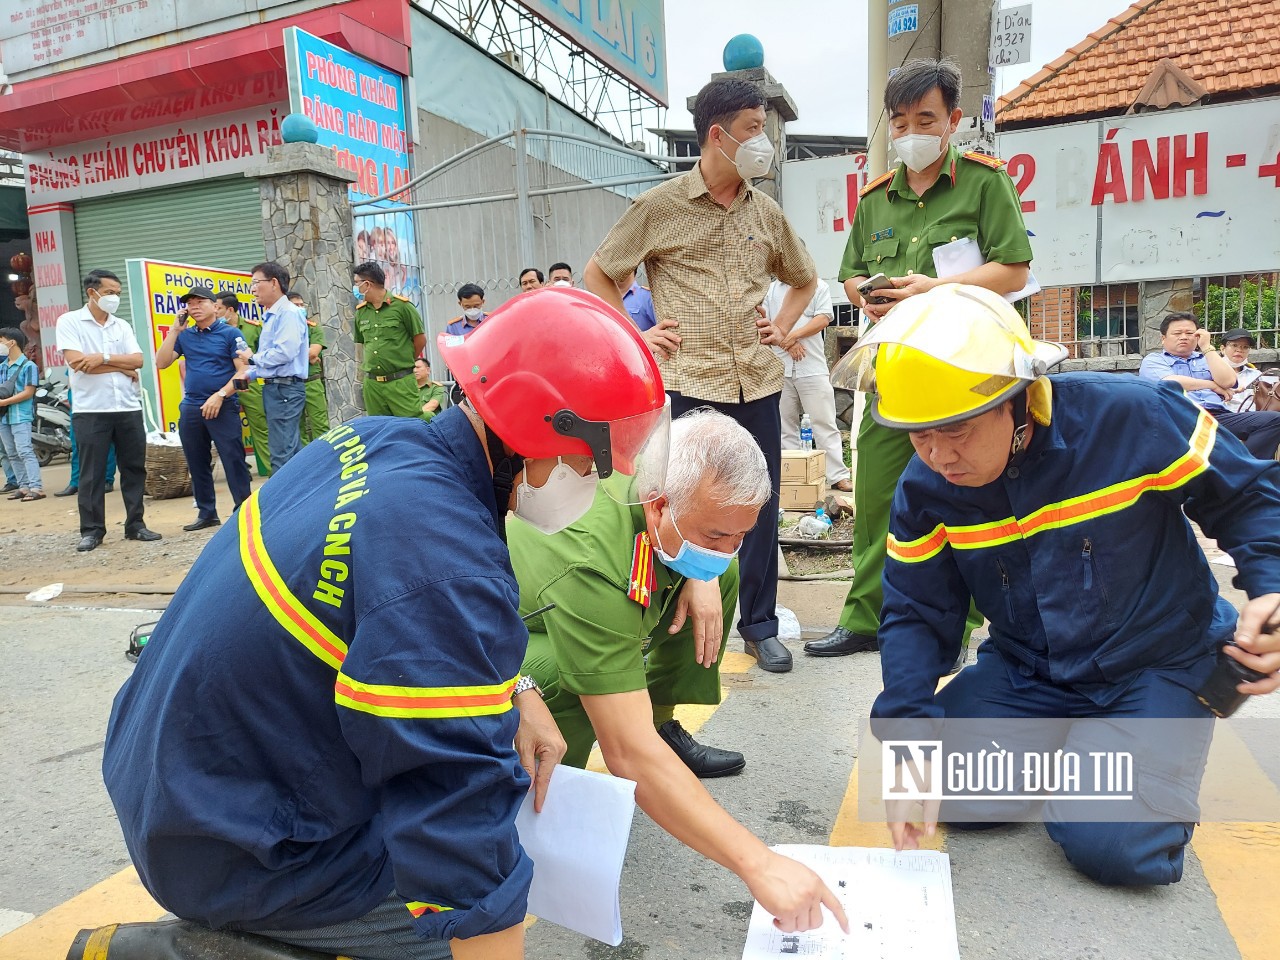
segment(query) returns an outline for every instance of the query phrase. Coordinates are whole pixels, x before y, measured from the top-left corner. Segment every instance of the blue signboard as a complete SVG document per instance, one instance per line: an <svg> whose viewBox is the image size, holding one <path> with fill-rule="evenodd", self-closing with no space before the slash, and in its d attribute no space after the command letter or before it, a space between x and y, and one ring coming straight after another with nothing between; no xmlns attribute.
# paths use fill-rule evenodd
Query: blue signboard
<svg viewBox="0 0 1280 960"><path fill-rule="evenodd" d="M664 0L518 0L522 5L577 42L580 46L630 80L664 106L668 105L665 43Z"/></svg>
<svg viewBox="0 0 1280 960"><path fill-rule="evenodd" d="M889 13L888 24L888 37L892 38L900 34L911 32L918 30L918 4L911 4L892 8Z"/></svg>
<svg viewBox="0 0 1280 960"><path fill-rule="evenodd" d="M284 31L291 111L309 116L319 130L319 144L331 148L339 165L356 176L349 192L353 203L388 194L409 181L411 137L406 119L405 84L403 76L292 26ZM420 302L421 278L412 212L394 212L409 201L407 196L378 201L376 215L358 217L354 223L355 261L378 260L387 276L387 289Z"/></svg>

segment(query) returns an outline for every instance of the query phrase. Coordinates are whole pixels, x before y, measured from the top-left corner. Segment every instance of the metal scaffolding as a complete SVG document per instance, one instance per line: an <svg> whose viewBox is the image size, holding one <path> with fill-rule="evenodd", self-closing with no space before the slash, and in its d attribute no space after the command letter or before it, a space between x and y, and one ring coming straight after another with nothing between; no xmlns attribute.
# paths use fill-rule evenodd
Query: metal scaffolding
<svg viewBox="0 0 1280 960"><path fill-rule="evenodd" d="M666 108L594 55L558 31L515 0L412 0L414 6L449 26L533 82L543 87L548 93L625 143L643 150L646 128L665 124Z"/></svg>

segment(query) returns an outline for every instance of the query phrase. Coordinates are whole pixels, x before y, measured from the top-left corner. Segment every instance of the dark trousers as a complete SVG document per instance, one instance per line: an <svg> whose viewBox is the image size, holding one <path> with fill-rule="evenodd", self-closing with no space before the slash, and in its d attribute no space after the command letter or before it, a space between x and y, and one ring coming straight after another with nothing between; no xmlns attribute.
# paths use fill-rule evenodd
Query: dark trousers
<svg viewBox="0 0 1280 960"><path fill-rule="evenodd" d="M145 482L146 436L142 412L73 412L72 425L76 436L81 468L78 501L82 536L105 537L105 475L108 450L114 443L120 476L122 496L126 510L125 533L131 535L144 527L143 501Z"/></svg>
<svg viewBox="0 0 1280 960"><path fill-rule="evenodd" d="M1152 811L1150 819L1136 822L1081 822L1067 818L1076 816L1081 808L1063 800L1050 800L1043 809L1047 831L1075 868L1100 883L1115 885L1161 885L1177 882L1182 876L1185 849L1195 826L1196 800L1213 730L1213 719L1190 690L1161 669L1138 670L1121 695L1108 706L1098 706L1075 689L1030 676L1017 661L1006 658L990 640L980 647L976 663L963 669L935 698L947 718L1006 718L1025 717L1115 720L1157 718L1186 718L1192 722L1182 724L1178 748L1156 757L1148 751L1135 754L1136 796ZM1065 747L1083 757L1100 746L1090 741L1105 731L1104 742L1112 750L1123 732L1121 724L1102 728L1077 722ZM1172 811L1185 811L1186 822L1171 821ZM953 816L944 810L944 821Z"/></svg>
<svg viewBox="0 0 1280 960"><path fill-rule="evenodd" d="M1280 412L1266 411L1229 412L1224 410L1211 410L1212 414L1223 427L1243 441L1250 452L1255 458L1266 460L1277 459L1277 451L1280 446Z"/></svg>
<svg viewBox="0 0 1280 960"><path fill-rule="evenodd" d="M210 443L215 446L224 468L229 489L236 509L250 494L250 475L246 465L239 406L233 398L223 402L218 416L212 419L204 419L199 405L185 402L180 406L179 435L190 472L199 519L214 519L218 516L210 453Z"/></svg>
<svg viewBox="0 0 1280 960"><path fill-rule="evenodd" d="M780 393L750 402L716 403L671 392L672 416L677 417L694 409L709 407L734 419L753 436L764 454L769 474L772 493L770 499L761 509L756 526L746 535L739 554L740 580L738 632L746 640L757 641L778 635L776 608L778 573L778 524L781 448Z"/></svg>

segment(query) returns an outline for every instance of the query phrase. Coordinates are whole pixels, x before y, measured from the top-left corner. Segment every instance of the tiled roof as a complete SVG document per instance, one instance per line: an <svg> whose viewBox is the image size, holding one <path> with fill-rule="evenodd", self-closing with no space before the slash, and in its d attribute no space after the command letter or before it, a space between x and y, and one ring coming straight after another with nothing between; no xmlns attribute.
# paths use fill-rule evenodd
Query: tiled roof
<svg viewBox="0 0 1280 960"><path fill-rule="evenodd" d="M1139 0L999 100L998 118L1001 122L1056 121L1122 113L1132 105L1159 60L1168 57L1206 88L1211 99L1245 91L1280 86L1280 4L1274 0Z"/></svg>

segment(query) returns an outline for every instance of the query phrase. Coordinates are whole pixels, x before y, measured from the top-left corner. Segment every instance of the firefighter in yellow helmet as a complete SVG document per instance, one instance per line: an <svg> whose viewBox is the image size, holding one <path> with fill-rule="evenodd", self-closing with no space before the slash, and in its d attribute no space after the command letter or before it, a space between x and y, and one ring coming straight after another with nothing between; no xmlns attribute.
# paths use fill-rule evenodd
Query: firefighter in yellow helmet
<svg viewBox="0 0 1280 960"><path fill-rule="evenodd" d="M1080 822L1071 805L1054 799L1032 813L972 804L963 820L982 819L984 809L1000 809L999 820L1041 818L1074 867L1104 884L1156 885L1177 882L1198 812L1196 798L1212 726L1211 712L1199 698L1217 663L1227 657L1256 671L1259 679L1233 689L1256 695L1275 689L1280 647L1265 626L1280 602L1280 464L1258 460L1172 383L1153 384L1124 374L1046 374L1067 352L1059 345L1035 341L1012 306L986 289L950 284L916 295L893 309L832 372L835 384L872 389L872 417L887 427L909 431L915 453L897 487L890 518L880 637L884 688L871 710L878 736L895 738L894 722L981 717L984 725L1015 718L1071 718L1070 748L1080 719L1176 718L1180 735L1173 748L1135 752L1137 791L1117 823ZM1189 519L1235 558L1250 600L1240 614L1219 593ZM956 659L971 598L992 625L975 661L939 692L936 684ZM898 849L914 847L940 816L936 800L926 807L923 832L900 801L891 801L887 819ZM1059 750L1061 741L1028 749Z"/></svg>

